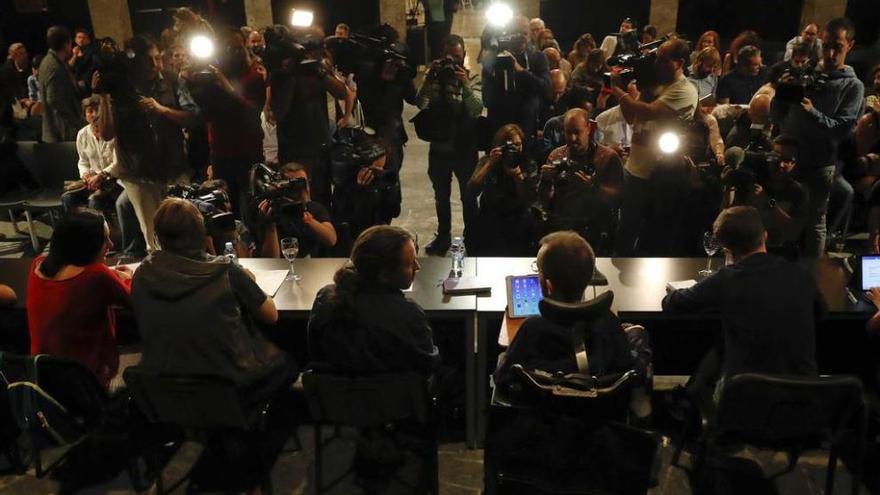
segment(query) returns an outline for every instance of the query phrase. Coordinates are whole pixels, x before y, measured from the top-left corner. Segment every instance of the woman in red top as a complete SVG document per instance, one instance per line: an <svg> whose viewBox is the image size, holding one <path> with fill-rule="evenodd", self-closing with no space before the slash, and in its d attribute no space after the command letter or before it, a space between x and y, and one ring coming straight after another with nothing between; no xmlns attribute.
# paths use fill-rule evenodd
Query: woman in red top
<svg viewBox="0 0 880 495"><path fill-rule="evenodd" d="M80 209L72 212L57 225L52 235L48 255L36 257L32 265L28 282L26 303L32 355L44 354L76 360L93 370L106 388L117 371L119 358L115 335L115 316L112 305L130 306L131 274L127 271L109 269L104 263L106 254L113 245L109 237L109 229L102 215L92 210Z"/></svg>

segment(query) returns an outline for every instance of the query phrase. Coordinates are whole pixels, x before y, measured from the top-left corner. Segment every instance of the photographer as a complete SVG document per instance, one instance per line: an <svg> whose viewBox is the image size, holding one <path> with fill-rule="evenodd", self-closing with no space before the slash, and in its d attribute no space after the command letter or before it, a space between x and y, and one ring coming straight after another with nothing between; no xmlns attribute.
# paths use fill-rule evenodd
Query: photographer
<svg viewBox="0 0 880 495"><path fill-rule="evenodd" d="M652 207L650 182L651 176L658 164L655 146L665 125L692 120L698 101L697 89L684 77L684 68L689 58L687 44L680 39L665 41L657 50L654 68L658 88L644 88L639 84L641 95L638 101L627 91L620 74L612 74L611 79L613 95L617 98L625 120L633 125L633 131L631 151L625 165L626 172L616 244L617 255L631 255Z"/></svg>
<svg viewBox="0 0 880 495"><path fill-rule="evenodd" d="M280 169L281 176L290 181L295 181L294 187L289 197L284 197L281 202L258 198L257 209L260 237L260 252L262 257L281 258L280 239L288 237L298 238L299 244L299 258L310 255L314 257L321 256L326 249L334 247L337 241L337 235L326 207L319 203L311 200L311 190L308 175L304 166L290 161Z"/></svg>
<svg viewBox="0 0 880 495"><path fill-rule="evenodd" d="M323 149L330 141L330 125L327 98L328 94L337 99L344 99L347 93L344 81L337 77L328 62L324 59L323 36L310 35L302 40L305 45L305 54L302 46L296 45L290 32L282 26L276 26L265 33L267 48L263 58L269 73L270 96L268 106L271 112L268 122L277 122L278 154L279 163L297 162L305 166L314 187L315 196L325 203L329 201L330 194L329 175L325 167L320 161ZM281 54L276 60L275 52Z"/></svg>
<svg viewBox="0 0 880 495"><path fill-rule="evenodd" d="M444 40L444 56L432 63L418 95L419 107L428 112L435 125L448 129L448 140L431 140L428 159L428 174L433 187L438 226L436 236L425 248L427 254L443 256L451 244L451 209L450 202L452 175L458 181L465 227L465 239L470 232L470 227L476 214L476 198L466 187L477 161L477 147L474 137L474 125L483 108L481 102L472 89L468 72L463 66L466 54L463 38L452 34Z"/></svg>
<svg viewBox="0 0 880 495"><path fill-rule="evenodd" d="M864 89L863 84L857 79L853 70L844 64L847 54L854 45L854 28L852 22L844 18L837 18L827 24L824 33L822 52L822 72L816 77L823 82L803 85L802 98L798 101L790 101L782 95L779 87L771 105L770 116L782 132L797 139L801 145L796 176L808 189L810 202L804 251L807 256L820 256L824 253L826 236L826 216L831 188L834 180L838 144L852 133L862 110ZM781 78L780 83L793 82L794 78L790 74Z"/></svg>
<svg viewBox="0 0 880 495"><path fill-rule="evenodd" d="M147 36L136 36L127 44L134 58L121 53L100 67L93 75L92 88L102 99L98 122L101 138L106 141L116 138L117 163L109 172L125 189L125 196L133 207L148 250L157 249L153 226L153 216L165 191L166 184L187 172L187 167L182 128L195 123L198 117L198 110L185 86L179 82L176 75L162 72L160 55L156 43Z"/></svg>
<svg viewBox="0 0 880 495"><path fill-rule="evenodd" d="M468 184L469 193L478 198L479 207L473 241L468 246L477 256L527 256L535 250L531 243L537 236L528 210L536 199L537 179L536 167L523 151L525 136L521 129L514 124L508 124L500 129L493 138L493 149L480 160Z"/></svg>
<svg viewBox="0 0 880 495"><path fill-rule="evenodd" d="M168 188L168 196L184 199L195 205L204 218L206 235L205 250L212 255L225 254L226 243L232 243L236 256L240 258L253 257L256 251L254 240L245 224L235 218L226 182L221 179L204 181L198 185L175 185Z"/></svg>
<svg viewBox="0 0 880 495"><path fill-rule="evenodd" d="M497 37L495 49L489 52L489 56L483 58L482 76L483 86L483 102L488 111L489 131L493 133L506 124L514 123L520 126L529 140L536 135L541 102L550 93L550 84L548 62L542 52L528 48L528 20L522 16L518 16L513 21L512 31Z"/></svg>
<svg viewBox="0 0 880 495"><path fill-rule="evenodd" d="M337 137L329 151L333 185L332 217L336 225L348 224L347 238L343 239L346 244L340 245L340 251L348 253L347 245L362 232L373 225L389 224L394 216L399 212L400 186L397 172L386 169L387 161L386 147L377 139L369 137L362 129L350 128L337 131Z"/></svg>
<svg viewBox="0 0 880 495"><path fill-rule="evenodd" d="M584 109L572 109L566 113L564 122L566 145L555 149L548 158L549 163L542 166L539 187L539 197L547 217L546 231L575 230L601 252L610 251L610 238L613 233L617 203L623 181L623 167L619 156L610 148L596 143L593 138L596 126Z"/></svg>
<svg viewBox="0 0 880 495"><path fill-rule="evenodd" d="M771 248L790 247L796 246L801 241L807 217L809 197L807 189L792 177L797 168L797 158L800 146L797 140L789 136L781 135L773 140L771 153L756 151L745 152L745 161L738 169L727 174L725 180L726 186L722 206L722 210L734 206L752 206L759 212L768 234L767 246Z"/></svg>
<svg viewBox="0 0 880 495"><path fill-rule="evenodd" d="M204 70L186 74L186 84L202 111L206 123L213 176L227 182L234 213L238 216L244 206L243 197L247 190L249 169L252 165L263 161L262 145L263 135L260 117L265 101L266 89L262 67L255 63L246 47L244 38L240 30L229 27L219 31L219 66L210 65Z"/></svg>

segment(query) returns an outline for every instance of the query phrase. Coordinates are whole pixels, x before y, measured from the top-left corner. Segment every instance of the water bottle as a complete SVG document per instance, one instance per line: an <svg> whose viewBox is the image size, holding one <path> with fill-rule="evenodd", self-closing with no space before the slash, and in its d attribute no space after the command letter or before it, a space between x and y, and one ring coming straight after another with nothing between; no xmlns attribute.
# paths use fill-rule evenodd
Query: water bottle
<svg viewBox="0 0 880 495"><path fill-rule="evenodd" d="M232 263L238 264L238 259L236 251L232 242L226 242L224 249L224 256L230 259Z"/></svg>
<svg viewBox="0 0 880 495"><path fill-rule="evenodd" d="M452 272L454 277L460 277L462 273L465 254L465 246L462 237L453 237L450 247L450 255L452 259Z"/></svg>

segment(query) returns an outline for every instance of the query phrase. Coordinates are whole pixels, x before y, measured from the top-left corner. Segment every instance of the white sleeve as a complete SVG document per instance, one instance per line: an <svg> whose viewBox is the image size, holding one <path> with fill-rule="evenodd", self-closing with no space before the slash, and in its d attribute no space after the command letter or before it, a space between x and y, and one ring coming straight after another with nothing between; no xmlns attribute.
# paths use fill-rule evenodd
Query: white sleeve
<svg viewBox="0 0 880 495"><path fill-rule="evenodd" d="M675 83L659 97L659 100L681 117L686 117L688 112L692 113L696 108L698 100L698 94L696 89L693 84L686 80L681 80L684 82Z"/></svg>
<svg viewBox="0 0 880 495"><path fill-rule="evenodd" d="M108 142L108 145L111 146L112 150L109 162L102 171L103 172L113 176L113 172L117 169L117 161L118 161L116 149L116 142L115 138Z"/></svg>
<svg viewBox="0 0 880 495"><path fill-rule="evenodd" d="M77 165L80 177L84 178L91 169L90 161L87 154L88 138L84 131L89 132L88 126L87 126L78 132L76 140L76 147L78 155L78 160Z"/></svg>

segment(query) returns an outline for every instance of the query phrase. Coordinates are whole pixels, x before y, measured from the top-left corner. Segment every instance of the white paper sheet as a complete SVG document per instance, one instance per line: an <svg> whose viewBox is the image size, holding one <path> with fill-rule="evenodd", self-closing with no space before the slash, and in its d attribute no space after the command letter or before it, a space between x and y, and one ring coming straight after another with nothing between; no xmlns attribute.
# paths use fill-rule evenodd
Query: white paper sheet
<svg viewBox="0 0 880 495"><path fill-rule="evenodd" d="M267 296L273 297L278 290L288 274L290 270L269 270L249 269L255 276L257 285L260 287Z"/></svg>
<svg viewBox="0 0 880 495"><path fill-rule="evenodd" d="M672 281L668 282L666 287L668 292L671 292L677 290L690 288L697 284L697 280L690 279L689 280L677 281Z"/></svg>

